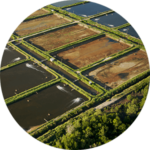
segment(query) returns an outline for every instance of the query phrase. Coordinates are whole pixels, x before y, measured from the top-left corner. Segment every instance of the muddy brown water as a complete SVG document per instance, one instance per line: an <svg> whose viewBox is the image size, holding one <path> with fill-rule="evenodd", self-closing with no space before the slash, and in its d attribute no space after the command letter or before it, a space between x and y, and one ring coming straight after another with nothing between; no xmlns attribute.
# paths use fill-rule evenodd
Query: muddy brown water
<svg viewBox="0 0 150 150"><path fill-rule="evenodd" d="M40 91L38 94L34 94L19 101L8 106L10 112L14 118L18 123L18 124L26 130L30 129L31 127L39 125L45 123L46 119L47 121L58 116L75 107L83 102L87 100L88 99L76 91L71 91L71 88L68 86L64 86L61 82L60 84L56 84L50 87Z"/></svg>
<svg viewBox="0 0 150 150"><path fill-rule="evenodd" d="M76 80L76 78L71 75L64 70L57 66L52 63L53 62L48 61L44 61L43 64L44 64L55 71L56 72L60 74L71 81L72 81L72 82ZM78 82L73 83L77 85L86 91L92 94L93 95L99 94L98 93L98 92L90 87L91 86L88 86L84 83L81 81L76 81ZM23 45L21 44L17 46L22 49L26 52L30 54L30 55L34 57L40 61L44 59L44 58L40 56Z"/></svg>
<svg viewBox="0 0 150 150"><path fill-rule="evenodd" d="M23 63L19 65L12 67L1 72L0 71L1 79L1 84L3 95L5 99L7 98L15 95L15 93L19 93L29 89L42 83L46 82L55 78L53 75L46 71L42 68L36 65L36 63L34 66L32 61L28 61L28 62ZM15 91L16 90L18 91Z"/></svg>
<svg viewBox="0 0 150 150"><path fill-rule="evenodd" d="M27 58L21 54L10 47L6 47L4 51L1 63L1 67L5 66L12 63L18 61L16 60L21 60Z"/></svg>

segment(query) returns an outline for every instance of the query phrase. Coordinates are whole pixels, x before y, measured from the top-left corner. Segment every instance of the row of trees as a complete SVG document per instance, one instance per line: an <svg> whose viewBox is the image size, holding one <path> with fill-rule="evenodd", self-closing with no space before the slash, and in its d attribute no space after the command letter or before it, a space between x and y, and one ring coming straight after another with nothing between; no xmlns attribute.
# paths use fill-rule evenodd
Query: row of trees
<svg viewBox="0 0 150 150"><path fill-rule="evenodd" d="M98 110L91 109L80 115L80 117L73 119L67 122L63 128L57 128L57 130L55 130L55 140L54 138L50 140L44 141L49 143L46 144L48 144L59 148L72 149L84 149L101 145L106 143L112 140L117 137L122 133L131 125L138 115L145 101L147 95L149 84L148 86L148 82L147 85L141 89L127 96L128 103L118 104L117 103L116 107L111 108L111 107L106 108L102 110L102 111L98 109Z"/></svg>

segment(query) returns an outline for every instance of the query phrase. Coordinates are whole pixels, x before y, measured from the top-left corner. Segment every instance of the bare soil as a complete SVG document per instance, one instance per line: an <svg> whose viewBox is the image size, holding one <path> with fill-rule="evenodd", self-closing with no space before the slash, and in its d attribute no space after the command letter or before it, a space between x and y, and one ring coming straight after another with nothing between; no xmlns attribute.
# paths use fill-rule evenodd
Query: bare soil
<svg viewBox="0 0 150 150"><path fill-rule="evenodd" d="M48 51L63 45L66 44L70 43L83 38L96 34L96 33L88 29L78 25L73 25L75 26L71 26L61 29L51 32L41 35L31 38L29 40L31 43L40 48L43 50L44 50Z"/></svg>
<svg viewBox="0 0 150 150"><path fill-rule="evenodd" d="M109 63L90 72L89 75L90 76L94 76L96 80L97 80L106 85L109 87L114 88L126 81L143 72L149 69L149 64L147 56L145 51L140 50L136 52L122 58L115 61L111 63Z"/></svg>
<svg viewBox="0 0 150 150"><path fill-rule="evenodd" d="M129 47L129 46L126 45L115 41L107 37L101 37L101 38L88 43L66 51L61 52L57 54L60 58L62 58L72 64L79 68L83 67L92 63L108 56L115 53L120 51Z"/></svg>
<svg viewBox="0 0 150 150"><path fill-rule="evenodd" d="M20 36L28 35L28 34L40 31L41 30L47 29L61 24L67 23L70 22L66 20L55 15L50 15L43 17L27 21L23 22L19 25L15 31L16 34Z"/></svg>
<svg viewBox="0 0 150 150"><path fill-rule="evenodd" d="M48 12L42 9L40 9L36 11L29 16L27 17L32 17L36 16L43 15L47 13Z"/></svg>

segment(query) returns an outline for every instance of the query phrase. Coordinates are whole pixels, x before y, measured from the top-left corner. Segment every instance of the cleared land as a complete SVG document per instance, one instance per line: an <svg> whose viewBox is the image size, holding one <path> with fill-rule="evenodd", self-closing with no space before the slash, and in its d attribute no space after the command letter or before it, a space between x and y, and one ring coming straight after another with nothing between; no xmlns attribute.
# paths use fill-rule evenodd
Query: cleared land
<svg viewBox="0 0 150 150"><path fill-rule="evenodd" d="M40 9L36 11L29 16L27 17L32 17L42 15L48 13L47 11L43 9Z"/></svg>
<svg viewBox="0 0 150 150"><path fill-rule="evenodd" d="M147 56L145 51L140 50L136 52L126 56L113 62L109 63L94 70L89 73L89 76L93 76L96 80L100 81L101 83L106 85L109 87L114 88L121 84L127 80L128 80L141 73L149 69L149 64Z"/></svg>
<svg viewBox="0 0 150 150"><path fill-rule="evenodd" d="M57 56L62 59L63 58L66 62L66 63L68 62L72 64L78 68L80 68L90 64L103 58L105 58L105 57L118 52L129 47L129 46L126 45L115 41L105 36L93 41L86 44L84 44L75 48L65 51L58 53Z"/></svg>
<svg viewBox="0 0 150 150"><path fill-rule="evenodd" d="M19 25L15 31L16 34L20 36L28 35L29 34L40 31L41 30L47 29L61 24L67 23L70 22L66 20L55 15L50 15L43 17L27 21L23 22Z"/></svg>
<svg viewBox="0 0 150 150"><path fill-rule="evenodd" d="M36 46L42 49L43 50L44 50L48 51L68 43L73 42L80 39L96 34L96 33L88 29L78 25L74 25L72 26L71 26L61 29L52 32L46 33L48 34L43 34L29 39L30 42Z"/></svg>

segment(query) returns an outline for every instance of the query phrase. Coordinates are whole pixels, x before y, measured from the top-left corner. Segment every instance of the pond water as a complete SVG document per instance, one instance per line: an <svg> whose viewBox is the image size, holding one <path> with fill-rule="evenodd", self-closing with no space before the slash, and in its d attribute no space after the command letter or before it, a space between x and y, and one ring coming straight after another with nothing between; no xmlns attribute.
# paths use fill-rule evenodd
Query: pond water
<svg viewBox="0 0 150 150"><path fill-rule="evenodd" d="M52 63L53 62L48 61L44 61L43 64L44 64L55 71L56 72L68 79L73 82L74 80L75 82L76 78L68 73L64 70ZM73 83L77 85L86 91L94 95L98 94L97 93L97 91L93 89L89 86L88 86L82 82L80 81L76 81L78 82ZM30 55L34 57L40 61L44 59L44 58L40 56L26 47L21 44L17 46L22 49L26 52L30 54Z"/></svg>
<svg viewBox="0 0 150 150"><path fill-rule="evenodd" d="M8 106L9 109L11 113L14 118L18 123L18 124L26 130L30 129L31 127L39 125L44 123L49 120L58 116L75 107L83 102L87 100L88 99L76 91L71 91L71 89L69 86L65 86L61 83L59 83L47 88L42 90L37 93L39 94L34 94Z"/></svg>
<svg viewBox="0 0 150 150"><path fill-rule="evenodd" d="M4 51L1 63L1 67L5 66L12 63L26 58L26 57L21 54L15 50L10 47L6 47Z"/></svg>
<svg viewBox="0 0 150 150"><path fill-rule="evenodd" d="M139 35L138 34L132 26L130 26L120 29L121 32L123 32L127 33L132 36L140 39Z"/></svg>
<svg viewBox="0 0 150 150"><path fill-rule="evenodd" d="M99 23L103 25L105 25L109 27L114 27L119 26L123 24L127 23L127 21L117 13L115 12L113 13L107 14L100 17L95 18L91 19L91 20Z"/></svg>
<svg viewBox="0 0 150 150"><path fill-rule="evenodd" d="M102 5L91 2L84 4L71 7L70 9L67 8L63 9L69 12L75 13L77 15L85 17L96 14L102 12L109 10L110 10L110 9Z"/></svg>
<svg viewBox="0 0 150 150"><path fill-rule="evenodd" d="M55 6L58 7L63 7L64 6L73 4L78 2L82 2L82 0L70 0L66 1L62 1L50 4Z"/></svg>
<svg viewBox="0 0 150 150"><path fill-rule="evenodd" d="M46 71L42 68L40 67L36 64L34 64L34 66L32 61L28 61L28 62L23 63L5 70L1 72L0 71L1 79L1 84L3 95L5 99L19 93L24 91L28 89L38 85L42 83L46 82L55 78L53 75Z"/></svg>

